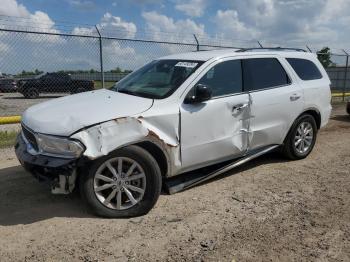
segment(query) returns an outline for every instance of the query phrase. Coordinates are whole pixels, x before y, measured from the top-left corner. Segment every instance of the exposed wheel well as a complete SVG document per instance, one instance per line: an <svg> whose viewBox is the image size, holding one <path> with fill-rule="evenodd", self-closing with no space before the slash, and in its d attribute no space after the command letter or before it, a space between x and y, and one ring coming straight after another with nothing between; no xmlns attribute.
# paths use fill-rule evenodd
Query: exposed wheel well
<svg viewBox="0 0 350 262"><path fill-rule="evenodd" d="M164 177L167 173L168 172L168 168L167 159L164 153L158 146L153 143L148 141L144 141L136 144L135 145L139 146L149 152L154 158L157 162L161 171L161 175Z"/></svg>
<svg viewBox="0 0 350 262"><path fill-rule="evenodd" d="M320 129L321 123L321 116L319 112L313 109L309 109L311 110L308 110L302 113L302 115L307 114L309 114L314 117L314 118L316 122L317 128Z"/></svg>

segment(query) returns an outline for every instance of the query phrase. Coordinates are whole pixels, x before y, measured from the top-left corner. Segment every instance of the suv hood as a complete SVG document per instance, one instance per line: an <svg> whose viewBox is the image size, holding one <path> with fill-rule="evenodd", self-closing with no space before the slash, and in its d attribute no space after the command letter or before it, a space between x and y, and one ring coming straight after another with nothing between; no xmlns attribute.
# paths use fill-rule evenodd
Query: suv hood
<svg viewBox="0 0 350 262"><path fill-rule="evenodd" d="M102 89L103 90L93 91L72 95L52 100L35 105L26 110L22 117L22 123L26 126L34 131L39 133L63 136L68 136L80 129L113 119L130 116L141 113L149 109L153 103L152 99L145 98L129 95L108 90Z"/></svg>

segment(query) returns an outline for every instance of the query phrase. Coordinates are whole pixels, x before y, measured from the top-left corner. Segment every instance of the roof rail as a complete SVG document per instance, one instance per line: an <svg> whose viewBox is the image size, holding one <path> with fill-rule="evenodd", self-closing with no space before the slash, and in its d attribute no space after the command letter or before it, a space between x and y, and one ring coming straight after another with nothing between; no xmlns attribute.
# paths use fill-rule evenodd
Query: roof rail
<svg viewBox="0 0 350 262"><path fill-rule="evenodd" d="M258 47L256 48L243 48L236 51L237 52L243 52L255 50L276 50L280 51L287 50L292 51L307 52L306 50L299 48L291 48L275 47Z"/></svg>

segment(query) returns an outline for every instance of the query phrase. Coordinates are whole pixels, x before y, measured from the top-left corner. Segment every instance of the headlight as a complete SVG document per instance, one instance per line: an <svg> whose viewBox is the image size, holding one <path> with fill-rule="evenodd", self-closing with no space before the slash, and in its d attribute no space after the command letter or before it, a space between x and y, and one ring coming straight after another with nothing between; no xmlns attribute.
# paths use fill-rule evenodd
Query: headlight
<svg viewBox="0 0 350 262"><path fill-rule="evenodd" d="M80 142L64 138L40 134L36 134L36 139L38 144L39 152L40 154L53 156L65 158L76 158L80 156L84 150L84 147Z"/></svg>

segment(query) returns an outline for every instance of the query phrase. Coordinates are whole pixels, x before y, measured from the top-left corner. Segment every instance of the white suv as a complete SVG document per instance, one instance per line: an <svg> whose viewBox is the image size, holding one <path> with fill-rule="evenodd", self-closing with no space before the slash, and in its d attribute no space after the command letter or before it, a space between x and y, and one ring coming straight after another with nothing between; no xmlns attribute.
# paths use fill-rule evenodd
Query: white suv
<svg viewBox="0 0 350 262"><path fill-rule="evenodd" d="M314 54L305 52L280 49L256 50L233 50L205 51L172 55L153 61L125 77L112 88L78 94L45 102L30 108L22 115L22 132L16 143L16 154L22 165L36 177L50 182L53 193L70 193L77 184L84 199L96 214L107 217L127 217L145 214L154 206L160 194L163 181L172 194L206 180L271 150L280 149L289 159L300 159L306 157L312 150L316 140L317 131L327 123L331 112L331 95L329 78Z"/></svg>

